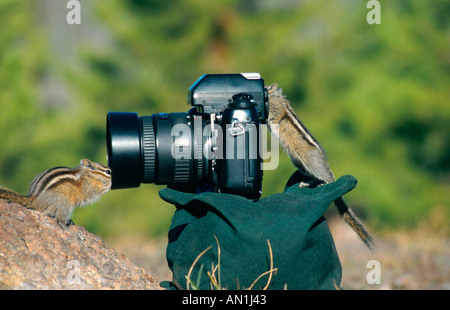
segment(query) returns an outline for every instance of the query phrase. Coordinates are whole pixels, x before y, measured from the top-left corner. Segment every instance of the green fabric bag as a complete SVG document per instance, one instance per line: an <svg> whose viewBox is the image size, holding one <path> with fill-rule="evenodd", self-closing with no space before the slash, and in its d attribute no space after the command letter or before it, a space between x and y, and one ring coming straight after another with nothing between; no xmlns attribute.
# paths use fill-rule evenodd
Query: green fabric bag
<svg viewBox="0 0 450 310"><path fill-rule="evenodd" d="M169 266L173 273L173 279L168 288L186 288L188 284L186 277L190 278L189 288L208 289L214 288L212 283L216 283L226 289L242 289L246 288L259 289L339 289L342 273L342 269L330 231L323 215L331 202L353 189L357 182L353 176L343 176L334 182L314 188L303 187L299 188L294 174L284 192L272 195L255 202L242 197L228 194L207 192L198 194L187 193L168 188L160 190L160 198L175 205L177 209L172 219L172 224L169 231L169 242L166 255ZM271 267L277 271L270 272ZM212 282L208 273L214 278Z"/></svg>

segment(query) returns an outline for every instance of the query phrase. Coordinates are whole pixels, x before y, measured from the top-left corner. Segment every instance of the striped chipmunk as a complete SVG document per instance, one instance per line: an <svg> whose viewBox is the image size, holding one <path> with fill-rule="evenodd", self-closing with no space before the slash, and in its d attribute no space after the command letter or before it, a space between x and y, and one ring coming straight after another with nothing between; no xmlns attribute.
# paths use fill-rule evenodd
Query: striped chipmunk
<svg viewBox="0 0 450 310"><path fill-rule="evenodd" d="M328 164L326 152L312 135L298 117L285 96L282 95L282 89L276 84L272 84L267 87L269 95L269 103L268 124L269 129L279 141L304 180L308 182L301 182L299 186L313 186L333 182L335 178ZM340 214L348 225L353 229L368 248L373 249L374 241L372 237L359 219L354 214L345 202L341 196L334 202Z"/></svg>
<svg viewBox="0 0 450 310"><path fill-rule="evenodd" d="M74 168L60 167L52 168L37 175L30 186L28 195L23 195L8 189L0 187L0 198L9 202L15 202L27 208L37 210L51 217L56 218L57 222L62 229L67 230L67 226L74 224L70 218L75 208L95 202L104 194L109 191L111 184L111 169L108 167L99 163L93 162L87 159L82 159L79 166Z"/></svg>

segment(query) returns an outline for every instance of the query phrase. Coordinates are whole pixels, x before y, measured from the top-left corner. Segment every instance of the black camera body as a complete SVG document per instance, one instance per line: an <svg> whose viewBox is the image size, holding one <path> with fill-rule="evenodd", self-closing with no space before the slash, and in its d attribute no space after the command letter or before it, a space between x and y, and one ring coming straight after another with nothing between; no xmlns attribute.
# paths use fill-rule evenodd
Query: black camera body
<svg viewBox="0 0 450 310"><path fill-rule="evenodd" d="M199 192L210 191L234 194L256 200L261 196L262 180L263 173L260 152L260 124L266 122L268 111L268 96L263 80L258 73L244 73L240 74L206 74L201 77L188 89L188 104L193 107L186 113L162 113L139 117L136 113L122 112L109 112L107 116L107 142L108 164L112 170L112 189L139 187L141 183L166 184L171 187L188 192Z"/></svg>

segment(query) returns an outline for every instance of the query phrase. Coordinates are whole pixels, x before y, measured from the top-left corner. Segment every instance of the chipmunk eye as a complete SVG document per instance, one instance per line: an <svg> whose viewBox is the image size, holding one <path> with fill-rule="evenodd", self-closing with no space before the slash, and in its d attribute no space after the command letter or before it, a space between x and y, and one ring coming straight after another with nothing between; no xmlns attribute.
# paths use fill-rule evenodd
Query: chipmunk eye
<svg viewBox="0 0 450 310"><path fill-rule="evenodd" d="M105 173L109 175L111 175L111 170L105 170Z"/></svg>

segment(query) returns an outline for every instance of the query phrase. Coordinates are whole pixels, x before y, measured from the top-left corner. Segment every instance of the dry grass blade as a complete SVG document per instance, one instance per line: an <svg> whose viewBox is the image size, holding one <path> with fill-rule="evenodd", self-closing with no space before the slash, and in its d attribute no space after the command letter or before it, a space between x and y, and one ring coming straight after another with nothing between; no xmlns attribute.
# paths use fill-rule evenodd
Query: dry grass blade
<svg viewBox="0 0 450 310"><path fill-rule="evenodd" d="M207 274L210 280L210 282L213 288L217 290L222 290L222 289L217 280L215 276L215 273L216 269L214 269L215 270L211 273L209 270L207 273Z"/></svg>
<svg viewBox="0 0 450 310"><path fill-rule="evenodd" d="M255 279L255 280L247 290L251 290L260 278L267 274L269 274L269 277L267 282L263 290L267 290L267 289L270 284L272 278L272 274L277 271L277 268L273 268L273 255L271 246L269 240L267 240L268 245L269 249L270 259L270 270L267 271L263 273Z"/></svg>
<svg viewBox="0 0 450 310"><path fill-rule="evenodd" d="M193 270L194 267L198 261L206 252L212 248L212 246L210 246L207 248L198 255L191 266L187 276L186 277L187 281L186 282L186 287L188 291L189 289L189 284L191 284L191 286L195 287L195 286L190 279L191 279L191 274Z"/></svg>
<svg viewBox="0 0 450 310"><path fill-rule="evenodd" d="M218 239L214 234L213 236L216 240L218 251L218 256L217 273L218 274L217 279L218 280L217 283L220 288L221 286L221 280L220 275L221 275L220 271L221 261L221 251ZM214 273L215 275L215 271L214 269Z"/></svg>

